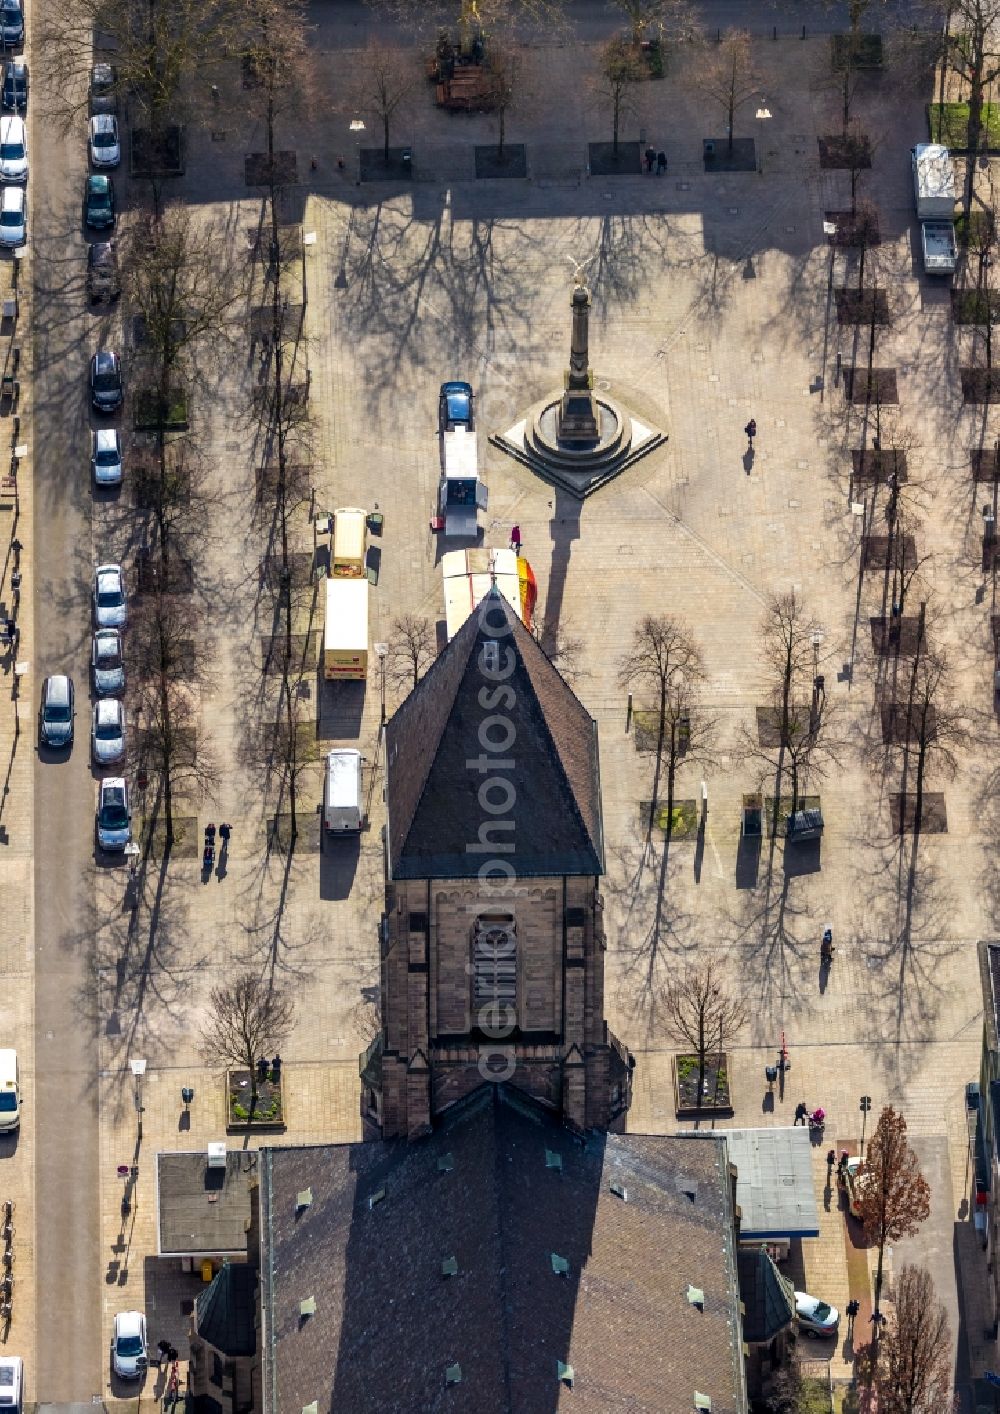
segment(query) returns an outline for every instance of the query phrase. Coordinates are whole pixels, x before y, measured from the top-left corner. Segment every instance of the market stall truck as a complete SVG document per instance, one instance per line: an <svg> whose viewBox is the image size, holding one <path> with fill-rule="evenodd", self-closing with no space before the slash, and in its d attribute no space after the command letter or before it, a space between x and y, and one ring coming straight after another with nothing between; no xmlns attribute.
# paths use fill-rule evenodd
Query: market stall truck
<svg viewBox="0 0 1000 1414"><path fill-rule="evenodd" d="M326 578L326 590L324 636L324 675L327 680L366 680L368 670L368 650L369 582L367 578L338 576Z"/></svg>
<svg viewBox="0 0 1000 1414"><path fill-rule="evenodd" d="M921 245L925 272L929 275L944 275L953 273L957 265L957 244L954 220L957 191L954 165L948 148L942 145L926 143L911 148L911 164L917 217L921 224Z"/></svg>

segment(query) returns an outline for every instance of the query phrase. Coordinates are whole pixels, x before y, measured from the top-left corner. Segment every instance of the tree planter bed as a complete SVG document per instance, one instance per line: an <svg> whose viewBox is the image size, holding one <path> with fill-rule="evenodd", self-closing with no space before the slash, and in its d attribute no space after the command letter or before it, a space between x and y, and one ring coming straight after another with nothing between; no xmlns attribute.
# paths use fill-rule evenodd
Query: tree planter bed
<svg viewBox="0 0 1000 1414"><path fill-rule="evenodd" d="M838 324L871 325L873 318L876 325L885 326L890 323L890 319L887 294L885 290L846 288L839 288L834 290Z"/></svg>
<svg viewBox="0 0 1000 1414"><path fill-rule="evenodd" d="M960 368L960 375L963 398L964 402L974 404L994 404L1000 402L1000 368Z"/></svg>
<svg viewBox="0 0 1000 1414"><path fill-rule="evenodd" d="M908 478L907 454L903 451L893 449L867 450L852 450L852 475L857 482L869 485L888 482L890 476L895 475L898 483L904 483Z"/></svg>
<svg viewBox="0 0 1000 1414"><path fill-rule="evenodd" d="M826 221L835 225L836 229L834 233L827 236L828 244L843 248L872 248L880 244L880 230L877 214L871 210L860 210L855 212L845 211L825 211Z"/></svg>
<svg viewBox="0 0 1000 1414"><path fill-rule="evenodd" d="M822 170L871 168L871 144L867 136L835 134L817 138Z"/></svg>
<svg viewBox="0 0 1000 1414"><path fill-rule="evenodd" d="M698 1055L690 1053L675 1053L673 1060L673 1072L676 1114L680 1118L707 1114L732 1115L733 1108L726 1052L706 1056L703 1092L698 1094L699 1066Z"/></svg>
<svg viewBox="0 0 1000 1414"><path fill-rule="evenodd" d="M274 1072L269 1072L266 1078L257 1080L257 1092L253 1119L248 1118L247 1111L250 1102L251 1088L251 1075L246 1069L229 1070L226 1075L227 1133L254 1132L283 1132L286 1127L283 1108L283 1074L274 1079Z"/></svg>
<svg viewBox="0 0 1000 1414"><path fill-rule="evenodd" d="M875 367L870 369L848 365L843 370L845 394L848 401L854 404L879 403L885 405L898 403L896 372L894 368Z"/></svg>
<svg viewBox="0 0 1000 1414"><path fill-rule="evenodd" d="M699 803L693 799L675 799L672 808L672 821L669 833L673 839L693 838L697 835L699 822ZM661 799L657 804L655 813L652 820L652 828L666 835L668 822L666 802ZM643 829L650 824L652 802L644 801L640 803L641 822Z"/></svg>
<svg viewBox="0 0 1000 1414"><path fill-rule="evenodd" d="M926 834L947 832L947 820L944 793L924 791L921 803L921 820L920 833ZM898 835L914 833L916 805L915 796L911 793L904 794L896 793L889 796L893 832Z"/></svg>

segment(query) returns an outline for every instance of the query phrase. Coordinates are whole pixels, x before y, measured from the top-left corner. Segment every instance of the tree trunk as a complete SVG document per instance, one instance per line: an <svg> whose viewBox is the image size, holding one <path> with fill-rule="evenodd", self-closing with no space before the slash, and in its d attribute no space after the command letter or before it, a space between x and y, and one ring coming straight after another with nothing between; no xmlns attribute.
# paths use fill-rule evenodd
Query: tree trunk
<svg viewBox="0 0 1000 1414"><path fill-rule="evenodd" d="M707 1046L705 1008L707 1003L703 1002L700 1008L698 1016L698 1077L697 1104L700 1106L705 1087L705 1077L707 1066Z"/></svg>
<svg viewBox="0 0 1000 1414"><path fill-rule="evenodd" d="M975 173L979 151L982 129L982 116L985 60L987 37L981 26L977 26L971 36L970 50L973 57L969 72L969 99L968 144L969 158L966 164L965 195L965 207L967 220L971 216L975 185Z"/></svg>
<svg viewBox="0 0 1000 1414"><path fill-rule="evenodd" d="M619 143L620 109L621 109L622 93L621 87L616 87L613 97L613 154L616 159L618 155Z"/></svg>
<svg viewBox="0 0 1000 1414"><path fill-rule="evenodd" d="M160 704L161 762L165 818L165 853L169 853L174 840L172 805L172 723L170 707L167 648L164 641L163 594L162 585L157 590L157 618L159 641L159 682Z"/></svg>
<svg viewBox="0 0 1000 1414"><path fill-rule="evenodd" d="M844 74L842 94L842 126L843 136L847 138L850 118L850 89L853 61L853 52L844 55ZM849 48L853 51L854 40L852 35Z"/></svg>
<svg viewBox="0 0 1000 1414"><path fill-rule="evenodd" d="M506 108L505 104L502 100L498 110L498 134L499 138L498 147L498 160L503 161L505 134L505 122Z"/></svg>

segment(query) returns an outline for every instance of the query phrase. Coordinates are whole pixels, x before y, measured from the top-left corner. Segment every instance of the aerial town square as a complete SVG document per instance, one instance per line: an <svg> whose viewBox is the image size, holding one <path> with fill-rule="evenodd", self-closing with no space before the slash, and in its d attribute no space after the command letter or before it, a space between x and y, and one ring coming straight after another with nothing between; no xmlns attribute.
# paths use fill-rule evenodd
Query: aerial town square
<svg viewBox="0 0 1000 1414"><path fill-rule="evenodd" d="M0 1411L185 1410L217 1414L534 1414L561 1409L679 1414L980 1414L1000 1410L1000 354L1000 0L23 0L0 0L0 959Z"/></svg>

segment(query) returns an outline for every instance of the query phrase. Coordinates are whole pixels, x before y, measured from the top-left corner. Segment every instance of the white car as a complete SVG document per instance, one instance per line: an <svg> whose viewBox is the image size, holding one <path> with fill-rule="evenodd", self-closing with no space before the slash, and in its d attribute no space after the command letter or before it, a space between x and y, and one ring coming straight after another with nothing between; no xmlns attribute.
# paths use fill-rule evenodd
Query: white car
<svg viewBox="0 0 1000 1414"><path fill-rule="evenodd" d="M28 177L28 160L26 128L23 118L16 114L5 114L0 119L0 178L3 182L20 183L26 182Z"/></svg>
<svg viewBox="0 0 1000 1414"><path fill-rule="evenodd" d="M4 186L0 195L0 245L15 248L24 245L26 237L26 192L22 186Z"/></svg>
<svg viewBox="0 0 1000 1414"><path fill-rule="evenodd" d="M109 765L121 760L125 753L125 715L121 702L114 698L102 697L95 704L93 711L92 740L92 754L95 764L99 766Z"/></svg>
<svg viewBox="0 0 1000 1414"><path fill-rule="evenodd" d="M120 435L116 428L102 428L93 432L91 466L94 483L99 486L116 486L122 484L123 474Z"/></svg>
<svg viewBox="0 0 1000 1414"><path fill-rule="evenodd" d="M93 608L95 623L98 628L123 628L127 620L127 602L123 575L120 565L108 563L97 567L94 574L93 593Z"/></svg>
<svg viewBox="0 0 1000 1414"><path fill-rule="evenodd" d="M90 118L89 131L89 152L92 165L98 168L110 168L117 167L121 160L121 152L117 117L109 113L99 113Z"/></svg>
<svg viewBox="0 0 1000 1414"><path fill-rule="evenodd" d="M111 1363L114 1374L123 1379L140 1379L145 1375L148 1363L145 1316L141 1311L121 1312L115 1316L111 1347Z"/></svg>
<svg viewBox="0 0 1000 1414"><path fill-rule="evenodd" d="M9 1411L13 1414L22 1414L22 1402L23 1363L20 1356L0 1355L0 1410Z"/></svg>
<svg viewBox="0 0 1000 1414"><path fill-rule="evenodd" d="M804 1292L795 1291L795 1307L799 1325L810 1336L835 1336L839 1326L839 1313L836 1308Z"/></svg>

